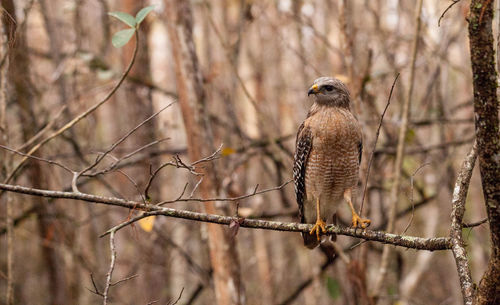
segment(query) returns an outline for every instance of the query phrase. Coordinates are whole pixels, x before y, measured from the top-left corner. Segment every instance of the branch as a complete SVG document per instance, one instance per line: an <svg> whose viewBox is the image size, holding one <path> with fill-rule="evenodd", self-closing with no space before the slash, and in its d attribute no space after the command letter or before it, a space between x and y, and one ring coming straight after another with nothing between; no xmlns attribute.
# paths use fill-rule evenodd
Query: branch
<svg viewBox="0 0 500 305"><path fill-rule="evenodd" d="M452 250L455 260L459 277L464 303L466 305L472 305L475 294L474 286L469 265L467 258L467 253L465 249L462 233L463 223L463 218L465 210L465 205L470 181L477 156L477 142L475 142L471 150L463 162L462 167L459 173L456 181L452 199L452 203L451 226L450 235L453 247Z"/></svg>
<svg viewBox="0 0 500 305"><path fill-rule="evenodd" d="M81 200L87 202L118 206L126 208L146 211L143 215L150 216L159 215L211 223L228 225L235 220L239 223L241 227L282 231L297 232L309 232L312 228L313 224L306 224L246 219L237 219L234 217L194 212L163 207L151 204L111 197L107 197L83 193L67 192L44 190L14 185L4 184L0 183L1 190L36 196L52 198ZM422 238L420 237L399 235L380 231L367 230L363 230L347 227L339 227L331 225L327 227L326 234L330 235L334 233L338 235L342 235L354 237L370 241L375 241L402 247L430 251L451 249L452 245L449 237Z"/></svg>
<svg viewBox="0 0 500 305"><path fill-rule="evenodd" d="M106 277L106 283L105 288L103 294L103 305L107 305L109 289L111 286L111 282L112 274L114 270L116 259L116 251L114 237L115 237L115 233L113 230L110 235L110 245L111 259L110 263L109 270Z"/></svg>
<svg viewBox="0 0 500 305"><path fill-rule="evenodd" d="M440 27L441 20L443 19L445 15L448 11L449 10L456 4L461 0L452 0L452 2L443 12L440 17L438 21L438 27Z"/></svg>

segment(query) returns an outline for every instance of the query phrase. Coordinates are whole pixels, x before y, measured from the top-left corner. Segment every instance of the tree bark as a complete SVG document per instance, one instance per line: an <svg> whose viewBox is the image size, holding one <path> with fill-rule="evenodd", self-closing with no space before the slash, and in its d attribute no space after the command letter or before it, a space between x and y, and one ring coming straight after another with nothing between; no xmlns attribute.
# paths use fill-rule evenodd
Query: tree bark
<svg viewBox="0 0 500 305"><path fill-rule="evenodd" d="M479 284L476 300L478 304L498 304L500 300L500 177L500 154L499 121L498 114L499 102L497 96L497 74L495 68L495 58L494 41L492 32L493 10L493 1L472 0L470 5L469 26L469 35L474 96L475 129L478 147L479 166L485 204L489 222L491 238L491 252L487 268Z"/></svg>
<svg viewBox="0 0 500 305"><path fill-rule="evenodd" d="M197 160L209 155L213 152L214 148L211 139L213 139L208 122L208 114L206 110L206 96L192 34L193 18L191 6L189 1L175 0L166 0L167 23L175 64L179 101L186 130L188 142L188 153L191 160ZM239 265L234 241L230 236L226 228L212 224L207 224L209 240L210 257L213 270L214 285L217 304L223 305L244 303L244 296L239 274ZM212 198L217 192L215 166L210 162L203 169L203 180L199 187L203 198ZM218 213L214 202L206 202L205 207L206 212L213 214Z"/></svg>

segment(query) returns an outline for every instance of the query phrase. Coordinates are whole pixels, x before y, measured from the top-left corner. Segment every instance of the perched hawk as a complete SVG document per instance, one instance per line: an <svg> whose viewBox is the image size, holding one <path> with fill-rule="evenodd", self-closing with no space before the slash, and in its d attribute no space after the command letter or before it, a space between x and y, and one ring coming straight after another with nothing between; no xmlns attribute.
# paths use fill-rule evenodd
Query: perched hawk
<svg viewBox="0 0 500 305"><path fill-rule="evenodd" d="M312 249L319 245L321 232L326 232L325 226L328 221L335 223L337 209L344 199L352 211L352 226L365 228L370 224L370 220L361 218L355 211L352 203L358 180L358 174L362 151L362 137L360 125L350 110L350 96L347 88L340 80L329 77L322 77L315 80L308 92L308 96L313 94L314 102L305 120L300 126L297 134L293 173L295 185L295 189L301 223L316 223L310 233L302 233L305 246Z"/></svg>

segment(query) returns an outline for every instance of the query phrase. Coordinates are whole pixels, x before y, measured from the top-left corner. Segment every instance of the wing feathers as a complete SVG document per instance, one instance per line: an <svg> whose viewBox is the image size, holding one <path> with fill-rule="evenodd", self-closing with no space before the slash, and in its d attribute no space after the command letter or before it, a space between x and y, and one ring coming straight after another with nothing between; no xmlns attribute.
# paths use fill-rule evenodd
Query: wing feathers
<svg viewBox="0 0 500 305"><path fill-rule="evenodd" d="M299 208L299 215L301 222L304 222L304 215L303 211L304 207L304 201L306 196L305 181L306 170L307 162L311 149L312 145L312 135L311 130L302 123L298 131L296 141L296 150L294 158L294 162L293 173L295 188L296 197Z"/></svg>

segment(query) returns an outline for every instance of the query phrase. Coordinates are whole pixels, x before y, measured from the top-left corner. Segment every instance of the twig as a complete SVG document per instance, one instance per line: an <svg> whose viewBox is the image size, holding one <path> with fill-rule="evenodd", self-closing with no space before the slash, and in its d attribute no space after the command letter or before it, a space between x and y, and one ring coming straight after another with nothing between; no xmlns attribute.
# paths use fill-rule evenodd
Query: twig
<svg viewBox="0 0 500 305"><path fill-rule="evenodd" d="M189 196L189 199L193 199L191 198L193 197L195 192L200 185L203 181L203 177L202 175L197 183L196 183Z"/></svg>
<svg viewBox="0 0 500 305"><path fill-rule="evenodd" d="M115 239L115 231L111 231L113 232L110 232L110 245L111 259L109 269L106 278L106 283L103 294L103 305L107 305L107 302L109 297L108 292L109 294L109 289L111 286L111 282L112 274L114 270L116 258L117 252L116 254L115 242L114 237Z"/></svg>
<svg viewBox="0 0 500 305"><path fill-rule="evenodd" d="M396 82L400 74L401 73L397 73L390 90L389 96L385 107L382 113L380 118L378 127L376 132L371 155L368 163L366 176L365 178L365 182L361 203L359 213L359 215L362 215L362 212L365 198L367 189L368 182L371 168L375 152L376 146L378 139L385 114L390 104L391 99Z"/></svg>
<svg viewBox="0 0 500 305"><path fill-rule="evenodd" d="M190 201L202 202L221 201L236 201L248 198L257 195L265 193L276 190L280 190L281 189L293 181L294 180L290 180L286 182L279 186L274 187L258 191L257 190L258 185L255 187L253 192L248 194L236 197L226 198L220 197L222 198L178 198L173 200L167 201L163 201L157 204L160 206L166 204L177 202Z"/></svg>
<svg viewBox="0 0 500 305"><path fill-rule="evenodd" d="M202 284L200 282L196 288L195 288L191 294L191 295L187 300L186 304L193 304L194 302L206 286Z"/></svg>
<svg viewBox="0 0 500 305"><path fill-rule="evenodd" d="M425 166L431 164L429 163L424 163L416 169L410 178L410 202L412 210L411 209L411 214L410 219L407 225L403 231L402 234L405 234L411 225L414 217L414 199L413 195L414 183L414 177L418 172L419 170Z"/></svg>
<svg viewBox="0 0 500 305"><path fill-rule="evenodd" d="M443 19L445 15L448 11L449 10L456 4L461 0L452 0L452 2L443 12L440 17L438 21L438 27L440 27L440 23L442 19Z"/></svg>
<svg viewBox="0 0 500 305"><path fill-rule="evenodd" d="M168 166L174 166L178 168L183 168L189 170L190 173L196 176L201 176L201 174L197 172L195 166L201 163L211 161L217 159L223 145L221 144L218 149L208 156L198 160L189 165L183 162L179 155L176 155L173 157L174 161L172 162L167 162L158 167L154 172L150 174L150 177L144 191L144 195L147 200L151 199L149 195L149 190L155 178L161 170ZM201 182L201 178L195 187L192 192L193 193ZM186 184L181 195L181 198L184 193L187 186ZM176 201L180 200L180 197L176 200Z"/></svg>
<svg viewBox="0 0 500 305"><path fill-rule="evenodd" d="M101 154L97 157L95 162L84 169L78 174L81 175L90 170L96 166L110 153L119 145L129 137L136 131L145 124L157 116L164 110L171 106L174 103L171 103L161 109L147 118L128 132L118 140L112 144L110 148L103 153Z"/></svg>
<svg viewBox="0 0 500 305"><path fill-rule="evenodd" d="M134 275L126 277L126 278L119 280L113 283L110 283L110 286L114 286L120 284L124 282L135 278L139 276L138 274L134 274Z"/></svg>
<svg viewBox="0 0 500 305"><path fill-rule="evenodd" d="M184 289L184 286L181 290L181 291L178 297L175 301L171 303L172 302L167 303L167 305L173 305L177 304L180 299L181 299Z"/></svg>
<svg viewBox="0 0 500 305"><path fill-rule="evenodd" d="M57 121L67 108L67 105L63 105L59 110L54 116L46 125L46 126L42 129L35 135L16 149L19 151L21 151L28 147L38 140L40 138L49 130L54 126Z"/></svg>
<svg viewBox="0 0 500 305"><path fill-rule="evenodd" d="M485 218L481 220L476 222L470 223L463 223L462 227L465 228L470 228L478 226L487 222L488 220L488 218Z"/></svg>
<svg viewBox="0 0 500 305"><path fill-rule="evenodd" d="M100 291L99 293L99 289L98 289L96 284L92 273L90 273L91 280L94 290L91 290L87 288L87 290L88 290L93 293L102 297L104 296Z"/></svg>
<svg viewBox="0 0 500 305"><path fill-rule="evenodd" d="M71 174L75 172L68 167L63 164L59 162L35 156L26 154L19 151L0 144L0 148L1 148L10 152L20 155L24 157L33 159L39 161L40 161L53 165L55 165L67 171Z"/></svg>
<svg viewBox="0 0 500 305"><path fill-rule="evenodd" d="M465 248L462 233L463 224L462 223L465 210L465 205L470 181L477 156L477 142L475 142L471 150L463 162L462 167L459 173L456 181L452 199L452 203L451 226L450 235L453 247L452 250L455 260L459 277L464 303L466 305L472 305L474 301L475 291Z"/></svg>
<svg viewBox="0 0 500 305"><path fill-rule="evenodd" d="M153 141L136 149L133 151L115 160L111 165L104 169L93 173L83 174L80 176L89 177L94 177L100 175L105 174L113 170L118 167L119 164L123 161L128 159L137 154L150 147L163 142L170 139L171 138L164 138L162 139Z"/></svg>
<svg viewBox="0 0 500 305"><path fill-rule="evenodd" d="M77 174L74 178L74 180L77 180L79 176L80 176L84 174L88 171L92 169L96 166L109 154L119 145L129 137L137 130L145 124L157 116L164 110L170 107L173 103L171 103L161 109L147 118L131 130L128 132L117 141L111 145L111 147L102 154L101 154L97 157L95 162L82 170L79 172ZM115 161L116 165L119 161L119 159L118 159Z"/></svg>

